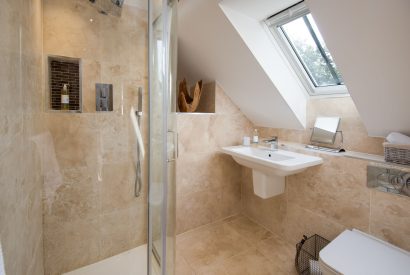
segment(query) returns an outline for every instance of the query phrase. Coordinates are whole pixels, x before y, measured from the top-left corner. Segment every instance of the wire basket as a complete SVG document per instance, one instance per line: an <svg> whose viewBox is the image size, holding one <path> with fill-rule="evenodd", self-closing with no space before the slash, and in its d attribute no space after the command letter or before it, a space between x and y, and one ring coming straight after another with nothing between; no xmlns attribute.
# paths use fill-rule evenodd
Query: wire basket
<svg viewBox="0 0 410 275"><path fill-rule="evenodd" d="M384 144L383 142L385 158L386 162L390 162L398 164L406 165L410 165L410 145L405 145L393 144L386 142Z"/></svg>
<svg viewBox="0 0 410 275"><path fill-rule="evenodd" d="M318 261L319 259L319 253L330 241L316 234L308 238L308 237L304 235L302 240L296 246L296 251L295 264L298 274L303 275L317 275L321 274Z"/></svg>

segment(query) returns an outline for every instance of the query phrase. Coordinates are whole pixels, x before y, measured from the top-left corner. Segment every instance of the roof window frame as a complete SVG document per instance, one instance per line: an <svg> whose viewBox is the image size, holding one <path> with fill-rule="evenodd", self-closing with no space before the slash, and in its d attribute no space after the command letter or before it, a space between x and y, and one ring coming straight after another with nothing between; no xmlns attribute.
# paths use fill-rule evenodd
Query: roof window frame
<svg viewBox="0 0 410 275"><path fill-rule="evenodd" d="M272 36L279 46L281 50L310 96L349 96L347 88L344 84L339 82L337 85L323 86L316 86L314 78L308 73L308 70L300 58L286 34L281 27L286 24L304 16L310 14L310 12L303 0L271 16L264 20L264 24L269 35ZM306 24L312 38L316 44L321 55L325 61L333 77L338 78L334 69L330 64L330 61L327 57L321 44L318 39L318 38L309 21L307 20L309 25Z"/></svg>

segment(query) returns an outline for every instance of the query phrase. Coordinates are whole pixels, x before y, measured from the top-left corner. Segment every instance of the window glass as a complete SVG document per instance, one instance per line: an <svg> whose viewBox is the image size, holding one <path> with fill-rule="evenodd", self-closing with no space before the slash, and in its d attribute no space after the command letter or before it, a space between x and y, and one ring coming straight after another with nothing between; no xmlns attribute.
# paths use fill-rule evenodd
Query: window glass
<svg viewBox="0 0 410 275"><path fill-rule="evenodd" d="M282 32L291 46L315 87L320 87L342 85L343 81L341 75L337 69L336 65L323 39L311 14L306 14L278 27Z"/></svg>

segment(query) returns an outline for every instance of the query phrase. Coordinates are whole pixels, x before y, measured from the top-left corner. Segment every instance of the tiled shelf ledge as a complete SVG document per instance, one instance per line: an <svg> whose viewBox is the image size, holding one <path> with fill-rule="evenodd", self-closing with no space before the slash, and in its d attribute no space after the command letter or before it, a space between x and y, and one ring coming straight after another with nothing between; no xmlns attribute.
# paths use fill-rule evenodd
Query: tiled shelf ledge
<svg viewBox="0 0 410 275"><path fill-rule="evenodd" d="M306 144L296 143L283 141L279 141L280 148L285 149L291 149L308 152L324 154L333 156L338 157L344 157L358 159L365 160L382 165L383 167L402 168L410 170L410 166L402 165L384 161L384 156L353 151L349 151L338 153L323 151L313 149L309 148L305 148Z"/></svg>
<svg viewBox="0 0 410 275"><path fill-rule="evenodd" d="M175 114L180 115L215 115L216 113L199 112L178 112Z"/></svg>

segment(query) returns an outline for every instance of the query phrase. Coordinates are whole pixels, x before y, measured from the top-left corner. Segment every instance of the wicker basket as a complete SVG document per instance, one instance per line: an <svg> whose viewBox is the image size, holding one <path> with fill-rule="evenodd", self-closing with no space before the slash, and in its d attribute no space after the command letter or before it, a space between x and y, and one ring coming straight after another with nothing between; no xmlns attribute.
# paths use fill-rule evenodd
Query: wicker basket
<svg viewBox="0 0 410 275"><path fill-rule="evenodd" d="M304 235L302 240L296 245L296 249L295 266L297 271L299 275L314 275L321 274L319 264L319 253L329 242L328 240L316 234L308 238L308 237Z"/></svg>
<svg viewBox="0 0 410 275"><path fill-rule="evenodd" d="M386 162L390 162L398 164L406 165L410 165L410 145L390 144L392 143L385 142L384 144L383 142L384 149L384 153Z"/></svg>

